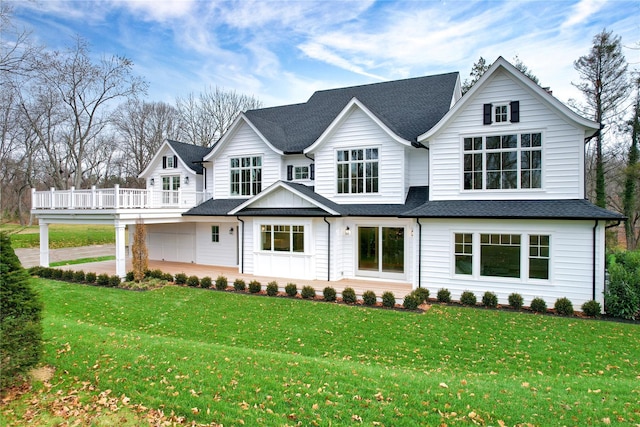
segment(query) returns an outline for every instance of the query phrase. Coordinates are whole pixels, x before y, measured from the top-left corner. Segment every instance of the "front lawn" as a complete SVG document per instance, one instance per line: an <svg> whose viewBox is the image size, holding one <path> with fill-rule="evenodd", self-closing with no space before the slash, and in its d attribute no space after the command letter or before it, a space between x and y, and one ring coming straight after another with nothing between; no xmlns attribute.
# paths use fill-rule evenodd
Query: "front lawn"
<svg viewBox="0 0 640 427"><path fill-rule="evenodd" d="M49 227L49 247L52 249L93 245L110 244L115 244L115 231L113 226L109 225L81 224L83 225L59 224L51 224ZM4 223L0 225L0 230L10 234L13 248L39 248L39 226L22 227L17 224Z"/></svg>
<svg viewBox="0 0 640 427"><path fill-rule="evenodd" d="M68 395L71 388L94 390L94 395L107 390L120 401L156 409L202 423L221 423L225 425L439 425L474 424L487 425L634 425L640 423L640 332L639 325L458 307L434 306L423 314L170 286L145 293L34 279L45 303L44 323L45 350L44 363L57 368L49 395ZM6 424L20 425L27 404L14 403L2 412Z"/></svg>

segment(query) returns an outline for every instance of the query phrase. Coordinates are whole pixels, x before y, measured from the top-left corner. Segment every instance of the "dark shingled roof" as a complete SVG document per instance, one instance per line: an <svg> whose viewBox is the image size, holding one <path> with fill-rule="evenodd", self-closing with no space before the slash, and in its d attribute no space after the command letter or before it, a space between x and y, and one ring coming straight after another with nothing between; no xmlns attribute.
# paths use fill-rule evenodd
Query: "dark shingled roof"
<svg viewBox="0 0 640 427"><path fill-rule="evenodd" d="M191 144L184 143L172 140L166 140L180 158L192 169L198 174L203 174L203 170L202 161L205 155L211 151L211 148L207 147L203 147Z"/></svg>
<svg viewBox="0 0 640 427"><path fill-rule="evenodd" d="M316 141L352 98L356 98L397 135L414 143L419 136L435 125L447 112L451 105L458 76L458 72L335 89L315 92L306 103L246 111L245 115L272 145L286 153L299 153Z"/></svg>
<svg viewBox="0 0 640 427"><path fill-rule="evenodd" d="M566 200L472 200L438 201L428 201L418 208L404 212L403 217L438 218L482 218L505 219L563 219L580 220L584 219L621 220L625 219L623 215L598 207L586 200L580 199L575 200L570 199Z"/></svg>
<svg viewBox="0 0 640 427"><path fill-rule="evenodd" d="M188 216L226 216L228 212L234 209L238 206L246 201L246 199L210 199L182 214Z"/></svg>

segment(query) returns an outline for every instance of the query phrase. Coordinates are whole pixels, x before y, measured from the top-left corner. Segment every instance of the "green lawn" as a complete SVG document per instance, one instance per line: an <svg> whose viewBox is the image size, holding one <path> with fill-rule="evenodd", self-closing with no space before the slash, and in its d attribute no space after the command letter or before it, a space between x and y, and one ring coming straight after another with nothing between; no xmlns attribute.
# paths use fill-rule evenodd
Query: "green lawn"
<svg viewBox="0 0 640 427"><path fill-rule="evenodd" d="M637 425L640 421L640 327L636 324L621 323L436 305L422 314L170 286L149 292L135 292L35 279L45 304L44 333L46 340L44 362L57 368L50 394L65 393L76 384L90 384L99 391L110 390L112 396L124 396L149 408L160 408L199 423L217 422L225 425L370 425L390 426L479 424L484 425ZM19 409L4 421L18 425Z"/></svg>
<svg viewBox="0 0 640 427"><path fill-rule="evenodd" d="M115 243L115 230L113 226L109 225L83 225L53 224L49 226L49 246L51 249ZM4 231L10 234L13 248L35 248L39 247L39 226L22 227L16 224L0 224L0 231Z"/></svg>

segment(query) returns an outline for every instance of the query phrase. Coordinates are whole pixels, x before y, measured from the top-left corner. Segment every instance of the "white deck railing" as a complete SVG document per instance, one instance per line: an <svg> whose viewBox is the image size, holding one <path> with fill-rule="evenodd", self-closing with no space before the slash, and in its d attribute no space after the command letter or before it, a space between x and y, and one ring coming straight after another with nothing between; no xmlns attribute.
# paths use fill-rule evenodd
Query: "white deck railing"
<svg viewBox="0 0 640 427"><path fill-rule="evenodd" d="M114 188L104 189L94 188L83 190L77 190L73 187L69 190L57 190L53 188L48 191L40 191L32 190L32 210L45 209L79 209L83 210L116 209L174 208L183 208L187 209L196 206L211 197L209 193L184 190L160 190L120 188L117 184Z"/></svg>

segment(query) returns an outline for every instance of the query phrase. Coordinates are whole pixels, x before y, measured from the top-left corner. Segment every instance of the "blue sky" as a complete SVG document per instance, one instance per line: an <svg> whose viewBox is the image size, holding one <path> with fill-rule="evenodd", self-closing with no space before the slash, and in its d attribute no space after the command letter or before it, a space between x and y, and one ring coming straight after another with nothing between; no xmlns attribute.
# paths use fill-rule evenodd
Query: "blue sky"
<svg viewBox="0 0 640 427"><path fill-rule="evenodd" d="M135 72L149 82L148 100L173 102L176 97L199 92L210 86L217 86L256 96L267 106L304 102L316 90L457 71L466 79L473 63L482 55L489 63L501 55L511 62L516 54L561 101L582 96L570 83L579 81L572 62L589 51L594 35L606 27L622 37L624 51L631 68L640 69L640 1L369 1L310 1L85 0L81 1L45 0L8 0L14 8L14 23L32 29L35 40L53 49L63 49L78 35L88 40L94 55L123 55L134 61Z"/></svg>

